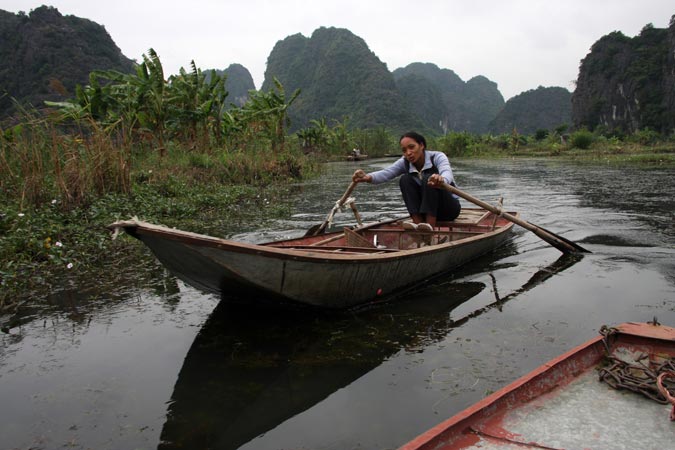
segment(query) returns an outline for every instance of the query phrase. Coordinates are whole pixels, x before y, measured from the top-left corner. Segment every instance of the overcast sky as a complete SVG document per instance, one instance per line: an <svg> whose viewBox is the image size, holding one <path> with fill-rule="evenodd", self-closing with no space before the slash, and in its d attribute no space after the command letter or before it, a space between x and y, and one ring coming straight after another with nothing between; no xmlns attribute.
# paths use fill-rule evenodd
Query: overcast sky
<svg viewBox="0 0 675 450"><path fill-rule="evenodd" d="M495 82L506 99L537 86L561 86L573 91L580 61L599 38L613 31L620 31L633 38L648 22L659 28L666 28L675 10L674 0L415 0L325 0L190 0L177 2L172 0L117 0L110 2L87 0L53 0L48 3L22 0L1 0L0 9L27 12L43 4L54 6L63 14L87 18L104 26L125 56L139 61L150 47L159 54L167 76L190 64L192 59L200 69L224 69L232 63L243 64L250 72L258 89L262 85L267 58L276 42L296 33L309 37L320 26L346 28L364 40L374 54L392 71L413 62L429 62L454 71L464 81L481 74Z"/></svg>

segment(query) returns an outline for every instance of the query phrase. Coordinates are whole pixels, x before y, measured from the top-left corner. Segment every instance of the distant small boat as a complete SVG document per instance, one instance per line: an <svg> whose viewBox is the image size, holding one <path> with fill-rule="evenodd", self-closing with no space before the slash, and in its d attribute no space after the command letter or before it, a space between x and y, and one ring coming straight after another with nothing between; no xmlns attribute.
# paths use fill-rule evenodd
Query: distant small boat
<svg viewBox="0 0 675 450"><path fill-rule="evenodd" d="M364 154L351 154L347 156L347 160L352 161L359 161L363 160L368 159L368 155Z"/></svg>
<svg viewBox="0 0 675 450"><path fill-rule="evenodd" d="M507 239L513 223L498 215L481 209L464 208L456 221L439 223L434 231L405 230L403 218L369 224L359 228L260 244L249 244L178 230L133 219L114 223L109 226L112 230L121 230L142 241L171 272L187 283L203 291L244 299L248 302L267 300L296 303L327 308L346 308L385 300L432 277L449 271L493 250Z"/></svg>
<svg viewBox="0 0 675 450"><path fill-rule="evenodd" d="M514 382L434 427L402 446L399 450L524 448L551 449L619 449L672 449L675 439L675 402L675 328L659 325L654 319L654 323L625 323L613 328L602 327L601 335L541 366ZM624 389L637 392L632 394L617 389Z"/></svg>

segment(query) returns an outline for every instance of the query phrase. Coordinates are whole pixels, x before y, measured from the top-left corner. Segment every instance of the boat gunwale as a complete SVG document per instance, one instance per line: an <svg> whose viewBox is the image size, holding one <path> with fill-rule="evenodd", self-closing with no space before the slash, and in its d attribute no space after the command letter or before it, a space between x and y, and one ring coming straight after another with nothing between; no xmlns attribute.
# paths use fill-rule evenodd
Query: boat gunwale
<svg viewBox="0 0 675 450"><path fill-rule="evenodd" d="M413 257L423 254L431 254L459 248L509 232L514 224L510 222L487 232L444 243L417 248L377 253L348 253L342 254L338 252L328 253L317 246L317 251L270 245L300 239L292 238L287 240L266 242L262 244L253 244L235 241L158 225L136 219L124 220L108 225L111 230L122 228L134 237L143 235L156 236L190 245L213 248L247 254L266 255L274 258L313 261L354 263L355 262L374 262ZM385 221L368 224L358 230L373 228L388 223ZM336 236L344 232L336 231L331 233L325 233L324 237ZM401 218L389 221L394 222Z"/></svg>

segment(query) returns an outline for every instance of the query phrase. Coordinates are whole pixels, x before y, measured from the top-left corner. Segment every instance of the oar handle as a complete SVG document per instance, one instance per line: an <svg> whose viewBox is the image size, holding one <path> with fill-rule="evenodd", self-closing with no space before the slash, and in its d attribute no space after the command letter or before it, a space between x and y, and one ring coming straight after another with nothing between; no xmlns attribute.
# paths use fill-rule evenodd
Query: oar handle
<svg viewBox="0 0 675 450"><path fill-rule="evenodd" d="M444 182L440 183L442 188L451 192L486 210L490 211L494 213L499 214L498 209L492 205L481 200L455 187Z"/></svg>
<svg viewBox="0 0 675 450"><path fill-rule="evenodd" d="M531 231L539 227L536 227L528 222L518 218L504 211L465 192L453 186L443 182L442 187L447 190L490 212L504 217L508 220L521 226Z"/></svg>
<svg viewBox="0 0 675 450"><path fill-rule="evenodd" d="M559 237L552 234L544 229L503 211L503 210L481 200L449 184L442 182L440 187L453 193L486 210L505 218L505 219L522 227L534 233L542 239L564 252L574 252L581 251L588 252L588 251Z"/></svg>
<svg viewBox="0 0 675 450"><path fill-rule="evenodd" d="M523 227L531 231L539 230L540 228L528 222L503 211L503 210L479 199L453 186L443 182L443 187L447 190L481 207L486 210L503 217L510 221Z"/></svg>
<svg viewBox="0 0 675 450"><path fill-rule="evenodd" d="M337 204L341 207L344 203L349 197L355 188L358 182L352 181L343 195L339 200Z"/></svg>

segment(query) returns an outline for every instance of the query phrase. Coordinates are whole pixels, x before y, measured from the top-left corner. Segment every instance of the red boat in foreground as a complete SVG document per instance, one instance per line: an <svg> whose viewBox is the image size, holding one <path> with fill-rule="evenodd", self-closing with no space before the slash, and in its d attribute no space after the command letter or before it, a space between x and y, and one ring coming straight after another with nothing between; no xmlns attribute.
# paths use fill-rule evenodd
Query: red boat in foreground
<svg viewBox="0 0 675 450"><path fill-rule="evenodd" d="M511 384L424 433L402 447L401 450L433 449L519 449L526 448L549 449L659 449L675 448L675 328L659 325L655 318L654 323L625 323L613 328L603 327L599 336L545 364Z"/></svg>

